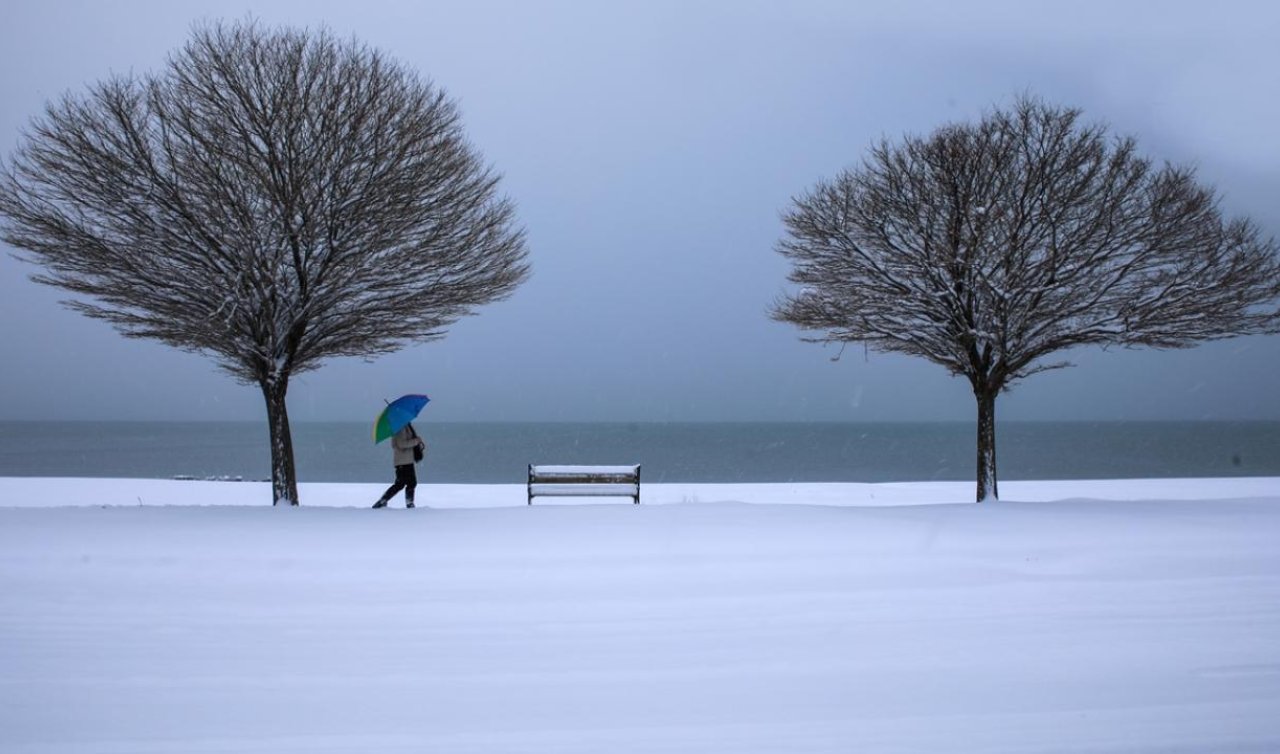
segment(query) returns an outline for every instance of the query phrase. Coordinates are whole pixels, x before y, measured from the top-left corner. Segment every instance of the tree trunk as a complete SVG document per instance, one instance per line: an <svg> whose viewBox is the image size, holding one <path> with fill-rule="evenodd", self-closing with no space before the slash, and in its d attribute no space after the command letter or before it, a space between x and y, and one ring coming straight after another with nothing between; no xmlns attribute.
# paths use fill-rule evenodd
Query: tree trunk
<svg viewBox="0 0 1280 754"><path fill-rule="evenodd" d="M998 389L985 386L975 389L978 407L977 434L977 485L976 498L977 502L998 499L996 450L996 424L995 408Z"/></svg>
<svg viewBox="0 0 1280 754"><path fill-rule="evenodd" d="M273 505L299 505L297 482L291 436L286 404L286 397L288 381L287 376L277 376L264 381L261 387L265 398L270 436L270 448L272 463L272 483Z"/></svg>

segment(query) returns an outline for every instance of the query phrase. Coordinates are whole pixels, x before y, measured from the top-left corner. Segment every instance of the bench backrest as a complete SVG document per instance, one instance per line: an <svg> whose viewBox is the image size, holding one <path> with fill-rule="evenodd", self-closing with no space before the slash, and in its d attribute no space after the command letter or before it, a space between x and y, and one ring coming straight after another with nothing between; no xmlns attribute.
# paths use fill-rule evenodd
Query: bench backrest
<svg viewBox="0 0 1280 754"><path fill-rule="evenodd" d="M639 505L640 489L640 465L608 466L595 466L537 465L529 464L528 501L531 506L534 496L575 496L584 497L625 496L630 497Z"/></svg>
<svg viewBox="0 0 1280 754"><path fill-rule="evenodd" d="M554 484L639 484L640 465L589 466L549 465L529 465L529 482L535 484L541 483Z"/></svg>

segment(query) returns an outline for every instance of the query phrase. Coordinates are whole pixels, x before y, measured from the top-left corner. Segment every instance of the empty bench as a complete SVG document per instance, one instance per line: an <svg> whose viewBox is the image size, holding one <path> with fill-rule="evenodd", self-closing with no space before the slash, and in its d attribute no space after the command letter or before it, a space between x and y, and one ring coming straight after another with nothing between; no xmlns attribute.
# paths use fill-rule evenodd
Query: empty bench
<svg viewBox="0 0 1280 754"><path fill-rule="evenodd" d="M640 488L640 465L609 465L605 466L559 465L536 465L530 464L528 468L528 505L532 504L534 498L541 496L568 496L591 497L620 496L632 497L634 504L639 504Z"/></svg>

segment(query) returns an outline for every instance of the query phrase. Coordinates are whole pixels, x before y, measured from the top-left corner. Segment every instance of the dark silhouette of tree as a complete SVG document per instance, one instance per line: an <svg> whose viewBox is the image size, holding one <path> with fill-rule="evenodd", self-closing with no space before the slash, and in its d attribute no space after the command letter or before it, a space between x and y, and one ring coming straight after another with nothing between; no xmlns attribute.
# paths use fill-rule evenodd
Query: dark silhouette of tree
<svg viewBox="0 0 1280 754"><path fill-rule="evenodd" d="M209 354L237 380L262 388L269 422L274 503L299 503L286 402L289 377L318 367L329 357L378 355L443 337L450 325L479 306L508 296L528 276L523 231L515 227L513 204L497 194L498 178L467 142L456 106L443 91L373 48L323 32L271 28L249 21L201 25L158 75L112 78L52 103L31 125L0 176L2 238L45 270L33 279L79 295L67 305L88 316L108 321L127 337L155 339L184 350Z"/></svg>
<svg viewBox="0 0 1280 754"><path fill-rule="evenodd" d="M994 110L976 123L944 126L926 138L908 136L896 145L886 140L873 147L862 164L796 198L784 217L788 233L777 249L794 264L789 279L801 288L774 303L773 318L823 333L807 340L822 342L861 342L875 350L923 357L970 381L977 403L977 500L997 497L995 412L997 395L1024 377L1070 364L1045 359L1075 346L1106 345L1182 348L1213 339L1277 331L1280 273L1275 243L1247 219L1223 219L1215 191L1196 184L1193 169L1155 164L1139 155L1133 138L1111 138L1104 126L1083 124L1079 112L1023 96L1008 111Z"/></svg>

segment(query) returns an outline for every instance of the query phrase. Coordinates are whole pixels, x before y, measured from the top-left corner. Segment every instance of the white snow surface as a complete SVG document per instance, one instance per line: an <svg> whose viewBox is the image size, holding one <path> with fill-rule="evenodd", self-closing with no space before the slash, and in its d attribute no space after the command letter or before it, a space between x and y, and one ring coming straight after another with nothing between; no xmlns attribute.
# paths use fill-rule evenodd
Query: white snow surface
<svg viewBox="0 0 1280 754"><path fill-rule="evenodd" d="M689 752L1280 752L1280 478L1001 483L1002 501L972 504L972 483L864 484L643 484L641 506L622 499L525 501L525 485L421 485L417 511L368 509L385 484L302 484L299 508L271 508L269 484L150 480L0 478L0 750L7 753L294 752L592 753Z"/></svg>
<svg viewBox="0 0 1280 754"><path fill-rule="evenodd" d="M598 474L615 474L634 475L641 465L532 465L532 470L538 474L547 475L577 475L593 473Z"/></svg>

